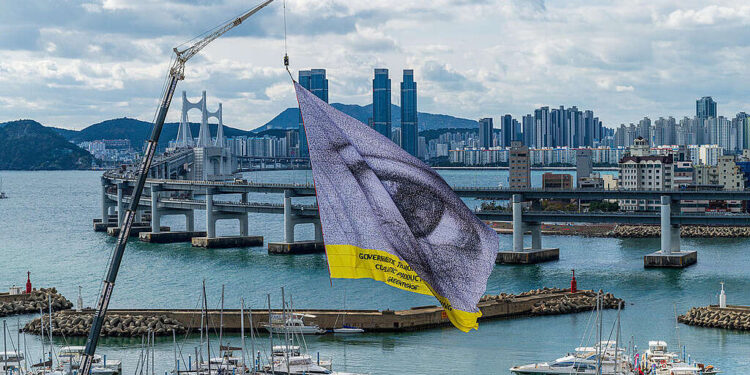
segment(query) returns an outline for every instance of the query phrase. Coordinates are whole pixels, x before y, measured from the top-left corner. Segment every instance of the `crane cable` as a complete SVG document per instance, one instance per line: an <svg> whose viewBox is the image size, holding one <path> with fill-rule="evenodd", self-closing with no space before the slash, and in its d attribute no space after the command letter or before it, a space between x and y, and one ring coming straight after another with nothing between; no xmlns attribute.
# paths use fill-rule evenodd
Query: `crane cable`
<svg viewBox="0 0 750 375"><path fill-rule="evenodd" d="M284 65L292 81L294 81L294 80L289 69L289 62L287 42L287 32L286 9L286 0L284 0L283 3L283 12L284 34L284 57L283 59Z"/></svg>

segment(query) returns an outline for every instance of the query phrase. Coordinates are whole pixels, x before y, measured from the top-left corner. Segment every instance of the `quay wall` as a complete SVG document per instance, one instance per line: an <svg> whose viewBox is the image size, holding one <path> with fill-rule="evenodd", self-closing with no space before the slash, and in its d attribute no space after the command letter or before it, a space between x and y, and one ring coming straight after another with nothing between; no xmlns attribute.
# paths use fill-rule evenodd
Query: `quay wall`
<svg viewBox="0 0 750 375"><path fill-rule="evenodd" d="M316 324L326 330L342 327L344 322L349 326L359 327L371 332L394 332L418 330L451 325L443 308L438 306L423 306L404 310L330 310L326 309L296 310L295 313L305 314L305 324ZM583 311L590 311L594 308L596 293L592 291L578 291L572 294L569 290L545 288L515 295L507 294L483 297L478 306L483 315L481 320L541 315L573 313ZM138 336L142 334L146 325L167 327L156 334L171 335L171 326L179 332L197 332L201 319L201 311L193 309L131 309L127 310L111 309L107 316L110 321L117 322L133 320L135 324L130 324L130 328L124 327L107 329L104 335L119 336ZM59 312L54 316L56 329L60 329L63 334L71 336L87 334L93 310L89 309L80 312L69 310ZM223 327L226 332L240 332L240 311L236 309L226 309L223 314ZM268 310L252 309L253 327L260 328L269 321ZM207 311L209 325L216 328L219 324L220 310L212 309ZM605 308L615 308L624 302L609 294L604 295ZM37 333L39 325L38 318L29 323L25 330L32 333ZM246 311L245 326L250 327L249 311ZM281 310L272 310L271 314L281 314Z"/></svg>

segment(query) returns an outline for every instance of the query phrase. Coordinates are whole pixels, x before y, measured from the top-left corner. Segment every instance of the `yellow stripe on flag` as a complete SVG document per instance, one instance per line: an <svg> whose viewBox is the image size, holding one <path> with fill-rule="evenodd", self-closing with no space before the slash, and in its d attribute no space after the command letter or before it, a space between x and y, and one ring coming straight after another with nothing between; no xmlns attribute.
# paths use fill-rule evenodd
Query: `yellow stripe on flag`
<svg viewBox="0 0 750 375"><path fill-rule="evenodd" d="M477 319L482 316L481 312L468 312L455 309L451 306L450 301L438 294L412 270L408 264L394 255L381 250L365 249L351 245L325 245L331 277L351 279L370 278L400 289L422 294L435 296L444 308L448 317L453 324L457 328L465 332L478 328Z"/></svg>

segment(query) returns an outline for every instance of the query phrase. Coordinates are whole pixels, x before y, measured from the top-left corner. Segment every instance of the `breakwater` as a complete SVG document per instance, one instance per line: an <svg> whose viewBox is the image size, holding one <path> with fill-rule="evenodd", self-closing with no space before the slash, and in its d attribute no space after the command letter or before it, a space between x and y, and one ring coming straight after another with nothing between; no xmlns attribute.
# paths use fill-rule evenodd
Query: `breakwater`
<svg viewBox="0 0 750 375"><path fill-rule="evenodd" d="M565 235L591 237L634 238L655 238L660 236L661 230L659 225L636 225L622 224L618 225L606 224L543 224L541 230L543 235ZM750 237L750 226L714 226L692 225L683 225L680 229L682 238L745 238ZM512 234L512 227L511 223L503 222L493 222L492 226L498 234Z"/></svg>
<svg viewBox="0 0 750 375"><path fill-rule="evenodd" d="M712 304L711 306L691 308L687 313L678 317L678 321L685 324L704 327L743 330L750 330L750 307L746 306L729 306L722 308Z"/></svg>
<svg viewBox="0 0 750 375"><path fill-rule="evenodd" d="M56 311L69 309L74 305L63 296L57 292L56 288L42 288L32 290L31 293L14 295L6 294L0 295L0 317L15 315L39 313L41 308L45 313L48 311L48 302L51 298L52 311Z"/></svg>
<svg viewBox="0 0 750 375"><path fill-rule="evenodd" d="M144 335L148 332L152 332L158 336L172 335L172 331L178 334L184 334L188 329L178 321L165 315L137 315L113 313L107 315L101 332L102 336L115 337L136 337ZM85 336L89 334L93 317L92 313L73 314L66 312L59 312L52 315L52 331L54 336ZM43 325L46 332L49 328L50 322L48 315L41 318L36 318L26 324L22 331L41 335Z"/></svg>
<svg viewBox="0 0 750 375"><path fill-rule="evenodd" d="M683 225L680 229L680 236L683 238L731 238L750 237L750 227L724 226L711 226ZM646 238L659 237L661 232L660 226L654 225L617 225L608 236L618 238Z"/></svg>
<svg viewBox="0 0 750 375"><path fill-rule="evenodd" d="M326 330L342 327L344 321L349 326L362 328L369 332L395 332L419 330L451 325L443 308L435 305L416 307L405 310L296 310L297 313L305 314L305 324L315 324ZM595 306L596 291L584 290L573 293L566 289L544 288L518 294L485 295L477 305L484 315L479 320L571 313L593 310ZM178 333L197 332L202 316L201 310L161 309L147 310L110 310L103 331L103 336L141 336L150 329L158 335L171 335L172 328ZM68 336L83 336L88 334L93 310L86 310L79 312L67 310L53 314L53 334L60 334ZM234 308L223 311L224 331L229 332L240 332L240 312ZM268 321L268 310L252 310L252 326L259 328ZM210 326L218 326L220 310L211 309L206 312L206 318ZM604 308L614 308L623 301L608 293L604 295ZM40 333L42 321L37 318L27 324L24 330L31 333ZM250 310L245 317L245 326L250 327ZM280 310L272 310L270 314L281 314Z"/></svg>
<svg viewBox="0 0 750 375"><path fill-rule="evenodd" d="M593 291L587 290L576 293L566 293L568 289L550 288L543 288L534 290L517 295L501 293L500 295L487 295L482 297L481 301L496 300L500 301L505 300L512 300L520 297L535 296L550 296L552 297L538 301L534 304L529 314L534 316L539 315L553 315L574 313L593 310L596 306L597 293ZM603 293L602 297L604 309L616 309L619 303L624 309L624 300L615 297L610 293Z"/></svg>

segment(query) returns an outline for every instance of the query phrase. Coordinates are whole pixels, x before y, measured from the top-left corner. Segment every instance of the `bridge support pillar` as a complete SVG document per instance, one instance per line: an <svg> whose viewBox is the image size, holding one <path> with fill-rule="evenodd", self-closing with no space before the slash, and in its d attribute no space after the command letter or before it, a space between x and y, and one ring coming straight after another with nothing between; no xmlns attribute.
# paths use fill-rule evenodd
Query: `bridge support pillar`
<svg viewBox="0 0 750 375"><path fill-rule="evenodd" d="M512 198L512 205L513 227L513 251L518 252L523 252L523 241L524 227L522 217L522 197L518 194L514 194Z"/></svg>
<svg viewBox="0 0 750 375"><path fill-rule="evenodd" d="M109 219L109 207L110 209L109 199L107 195L107 189L108 185L104 179L102 179L101 194L101 220L103 223L107 223Z"/></svg>
<svg viewBox="0 0 750 375"><path fill-rule="evenodd" d="M314 219L301 217L294 214L292 203L292 191L285 191L284 198L284 242L270 242L268 245L268 254L283 254L292 255L301 254L320 253L324 251L322 235L322 229L318 218ZM312 241L295 241L294 230L295 225L302 223L313 223L315 227L315 239Z"/></svg>
<svg viewBox="0 0 750 375"><path fill-rule="evenodd" d="M689 266L697 262L697 251L681 251L680 240L680 229L679 225L671 225L671 208L672 204L670 196L662 196L660 208L661 216L661 232L660 236L661 250L644 256L644 267L648 268L657 267L682 268Z"/></svg>
<svg viewBox="0 0 750 375"><path fill-rule="evenodd" d="M125 209L124 196L124 190L127 186L127 183L117 183L117 223L118 227L121 227L123 222L126 208Z"/></svg>
<svg viewBox="0 0 750 375"><path fill-rule="evenodd" d="M284 212L284 242L289 243L294 243L294 221L292 211L292 206L291 197L290 193L285 191L283 208Z"/></svg>
<svg viewBox="0 0 750 375"><path fill-rule="evenodd" d="M159 233L161 226L161 214L160 210L158 206L158 202L161 188L158 184L151 185L151 233Z"/></svg>
<svg viewBox="0 0 750 375"><path fill-rule="evenodd" d="M186 226L186 231L189 232L193 232L196 230L194 229L195 223L195 213L193 210L189 210L185 212Z"/></svg>
<svg viewBox="0 0 750 375"><path fill-rule="evenodd" d="M319 219L314 222L315 229L314 227L315 233L315 241L318 242L323 242L323 236L322 225L320 219Z"/></svg>
<svg viewBox="0 0 750 375"><path fill-rule="evenodd" d="M206 224L207 230L206 230L208 238L216 238L216 222L214 210L213 197L213 192L207 192L205 197L206 203Z"/></svg>
<svg viewBox="0 0 750 375"><path fill-rule="evenodd" d="M514 194L511 201L513 213L513 247L511 251L500 251L497 256L496 261L497 264L532 264L555 260L559 260L559 248L542 248L541 237L541 223L528 223L524 224L522 214L522 196L518 194ZM526 227L531 231L531 248L523 248L523 237Z"/></svg>

